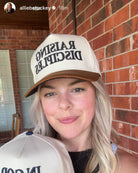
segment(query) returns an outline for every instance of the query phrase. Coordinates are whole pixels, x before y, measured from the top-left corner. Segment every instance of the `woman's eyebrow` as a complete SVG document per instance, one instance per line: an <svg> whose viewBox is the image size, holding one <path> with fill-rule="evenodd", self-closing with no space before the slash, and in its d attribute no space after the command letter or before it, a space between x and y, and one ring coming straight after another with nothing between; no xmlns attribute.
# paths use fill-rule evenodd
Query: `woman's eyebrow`
<svg viewBox="0 0 138 173"><path fill-rule="evenodd" d="M78 79L74 81L70 83L69 82L69 86L70 86L74 85L78 83L85 82L85 80L79 79ZM46 85L42 85L41 88L41 89L44 88L50 89L54 89L56 88L50 85L44 84Z"/></svg>
<svg viewBox="0 0 138 173"><path fill-rule="evenodd" d="M69 86L70 86L74 85L78 83L85 82L85 80L79 79L78 79L74 81L69 84Z"/></svg>
<svg viewBox="0 0 138 173"><path fill-rule="evenodd" d="M43 88L51 89L55 89L55 87L48 85L45 85L41 86L41 90Z"/></svg>

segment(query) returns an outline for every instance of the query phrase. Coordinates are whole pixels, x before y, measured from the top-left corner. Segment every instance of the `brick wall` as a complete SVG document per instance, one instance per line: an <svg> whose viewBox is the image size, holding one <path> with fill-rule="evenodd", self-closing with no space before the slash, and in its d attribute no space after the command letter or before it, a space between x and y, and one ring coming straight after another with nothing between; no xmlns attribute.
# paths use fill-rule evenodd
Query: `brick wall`
<svg viewBox="0 0 138 173"><path fill-rule="evenodd" d="M88 39L98 59L104 82L105 82L111 98L113 106L113 114L114 118L113 125L118 132L120 136L120 148L129 151L130 153L137 154L138 152L138 101L137 93L138 94L137 88L138 84L138 42L137 38L138 38L137 32L138 28L138 0L76 0L76 29L78 35L82 35ZM50 32L55 33L66 33L73 34L73 19L72 0L50 0L48 2L48 6L52 7L52 5L56 7L55 11L49 11L49 20Z"/></svg>
<svg viewBox="0 0 138 173"><path fill-rule="evenodd" d="M0 49L3 50L9 50L9 54L10 58L12 75L13 85L15 100L16 113L20 113L22 119L22 112L21 105L20 94L18 78L17 66L16 59L16 50L35 50L38 46L44 39L48 34L48 31L46 30L34 30L16 29L1 29L0 27ZM4 134L2 133L0 133L0 141L7 136L10 136L10 133L4 132ZM23 121L21 121L21 132L23 129ZM3 142L5 142L4 140ZM7 139L8 141L8 138Z"/></svg>

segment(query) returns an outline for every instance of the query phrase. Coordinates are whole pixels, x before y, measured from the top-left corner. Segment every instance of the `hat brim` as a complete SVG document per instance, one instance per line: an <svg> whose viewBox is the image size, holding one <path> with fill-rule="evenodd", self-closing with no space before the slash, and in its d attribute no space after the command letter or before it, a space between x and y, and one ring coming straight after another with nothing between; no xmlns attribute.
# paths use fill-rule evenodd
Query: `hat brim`
<svg viewBox="0 0 138 173"><path fill-rule="evenodd" d="M89 72L90 71L74 70L63 70L65 71L61 71L53 73L49 75L48 75L32 86L27 92L24 97L26 97L30 96L36 92L38 88L38 86L44 82L45 82L52 79L59 78L78 78L83 80L92 81L97 81L99 79L100 75L99 73Z"/></svg>

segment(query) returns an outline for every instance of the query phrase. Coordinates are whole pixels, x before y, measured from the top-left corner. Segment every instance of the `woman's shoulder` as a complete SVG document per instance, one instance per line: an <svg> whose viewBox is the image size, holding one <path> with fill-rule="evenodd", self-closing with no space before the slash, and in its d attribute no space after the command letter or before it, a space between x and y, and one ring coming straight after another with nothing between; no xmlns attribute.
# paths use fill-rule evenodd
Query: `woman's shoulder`
<svg viewBox="0 0 138 173"><path fill-rule="evenodd" d="M134 172L132 173L137 173L138 171L138 157L134 157L134 156L126 152L119 149L118 148L117 155L118 159L118 163L119 167L117 173L130 173Z"/></svg>

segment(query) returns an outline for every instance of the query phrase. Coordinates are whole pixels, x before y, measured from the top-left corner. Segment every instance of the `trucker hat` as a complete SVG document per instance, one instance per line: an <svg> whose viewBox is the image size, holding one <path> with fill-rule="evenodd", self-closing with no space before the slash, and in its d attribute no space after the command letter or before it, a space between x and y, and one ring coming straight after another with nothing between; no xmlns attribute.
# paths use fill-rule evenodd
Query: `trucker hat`
<svg viewBox="0 0 138 173"><path fill-rule="evenodd" d="M33 94L37 91L39 85L43 83L45 81L56 78L65 77L79 78L84 80L93 81L97 81L99 78L101 74L99 69L99 65L95 55L89 43L84 37L75 35L67 34L50 34L40 45L34 52L31 59L31 69L33 74L34 80L34 84L28 91L25 95L25 97L27 97Z"/></svg>
<svg viewBox="0 0 138 173"><path fill-rule="evenodd" d="M36 134L32 134L34 133L30 131L29 132L25 132L19 135L7 143L0 147L0 172L7 173L74 173L74 172L71 160L69 155L63 143L62 143L56 139L50 137L46 137L41 135Z"/></svg>

